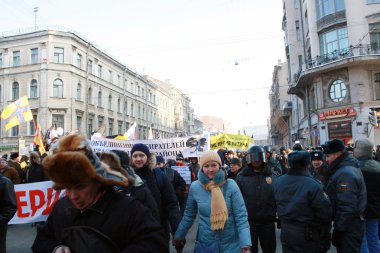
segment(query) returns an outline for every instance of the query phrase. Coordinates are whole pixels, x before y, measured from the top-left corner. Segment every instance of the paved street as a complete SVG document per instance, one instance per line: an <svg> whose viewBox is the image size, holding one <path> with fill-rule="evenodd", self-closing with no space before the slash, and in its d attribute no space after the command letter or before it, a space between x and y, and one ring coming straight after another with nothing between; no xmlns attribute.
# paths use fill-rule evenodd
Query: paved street
<svg viewBox="0 0 380 253"><path fill-rule="evenodd" d="M36 229L29 224L23 225L13 225L8 228L7 243L7 253L29 253L33 252L30 249L35 237ZM196 236L197 227L195 222L193 226L190 230L189 233L186 238L187 238L187 243L182 253L193 253L194 244ZM282 253L281 247L280 240L280 230L276 230L277 242L277 248L276 253ZM175 248L171 247L170 253L176 253ZM334 249L329 251L329 253L336 253L334 246Z"/></svg>

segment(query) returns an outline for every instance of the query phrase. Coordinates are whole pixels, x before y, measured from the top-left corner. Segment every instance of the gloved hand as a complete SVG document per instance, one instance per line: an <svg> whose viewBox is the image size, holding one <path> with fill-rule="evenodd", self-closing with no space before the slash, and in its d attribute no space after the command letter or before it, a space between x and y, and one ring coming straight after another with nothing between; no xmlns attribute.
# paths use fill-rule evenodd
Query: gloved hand
<svg viewBox="0 0 380 253"><path fill-rule="evenodd" d="M172 240L172 243L176 250L179 251L177 250L182 250L184 247L184 241L182 240Z"/></svg>
<svg viewBox="0 0 380 253"><path fill-rule="evenodd" d="M243 253L251 253L250 247L248 246L244 246L246 247L242 247L240 252Z"/></svg>

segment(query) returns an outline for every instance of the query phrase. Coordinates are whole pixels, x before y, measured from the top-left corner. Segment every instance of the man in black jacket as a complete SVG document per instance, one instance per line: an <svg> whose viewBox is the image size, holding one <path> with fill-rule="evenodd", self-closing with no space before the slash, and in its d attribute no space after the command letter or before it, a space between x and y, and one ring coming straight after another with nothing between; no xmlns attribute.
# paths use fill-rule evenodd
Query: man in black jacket
<svg viewBox="0 0 380 253"><path fill-rule="evenodd" d="M6 236L8 223L13 217L16 212L17 208L16 196L15 193L13 183L9 179L5 177L0 173L0 253L6 253Z"/></svg>
<svg viewBox="0 0 380 253"><path fill-rule="evenodd" d="M365 233L363 237L363 241L361 247L361 252L380 252L380 245L378 237L378 227L380 215L380 193L379 189L380 181L380 163L372 159L373 149L374 145L370 141L366 139L357 140L355 144L355 148L353 152L354 157L358 159L360 163L360 168L363 174L364 180L366 185L367 193L367 205L364 213L365 221Z"/></svg>
<svg viewBox="0 0 380 253"><path fill-rule="evenodd" d="M276 206L273 191L271 172L267 167L265 152L263 148L259 146L252 146L248 151L247 158L247 165L237 177L237 183L243 196L247 209L251 235L252 247L252 252L257 253L258 251L258 242L260 241L261 248L264 253L274 253L276 250L275 224L276 216Z"/></svg>
<svg viewBox="0 0 380 253"><path fill-rule="evenodd" d="M326 160L329 165L329 169L326 190L332 204L334 227L332 238L332 243L337 249L337 253L353 253L359 252L365 228L364 220L363 216L367 201L367 197L365 184L362 173L359 168L359 161L345 151L345 147L343 141L335 139L325 143L322 147L326 156Z"/></svg>
<svg viewBox="0 0 380 253"><path fill-rule="evenodd" d="M114 190L114 186L128 187L128 182L104 177L96 173L95 168L83 153L76 151L63 151L47 157L43 161L44 170L48 176L54 183L53 189L66 189L66 196L58 200L49 216L45 225L39 229L32 249L34 253L43 253L50 252L55 253L78 252L84 253L97 252L137 252L163 252L168 253L164 232L157 220L154 219L149 209L142 205L139 201Z"/></svg>

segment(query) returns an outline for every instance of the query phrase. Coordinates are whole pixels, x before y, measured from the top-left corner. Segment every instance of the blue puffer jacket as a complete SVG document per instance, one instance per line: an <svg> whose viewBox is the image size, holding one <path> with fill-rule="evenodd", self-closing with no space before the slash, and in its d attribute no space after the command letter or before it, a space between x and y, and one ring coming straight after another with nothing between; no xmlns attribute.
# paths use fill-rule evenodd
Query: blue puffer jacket
<svg viewBox="0 0 380 253"><path fill-rule="evenodd" d="M211 193L202 186L210 181L204 173L200 170L198 173L198 180L192 183L190 189L185 210L184 215L174 237L175 240L182 240L185 236L192 225L198 213L199 224L197 240L200 242L211 242L218 240L219 249L220 253L236 253L240 252L240 248L244 246L251 246L250 232L246 208L242 195L236 183L232 179L228 179L221 188L223 194L225 199L228 210L228 220L226 221L224 229L220 231L212 231L210 222L211 202ZM217 184L221 183L224 180L225 174L224 170L220 170L216 175L214 179Z"/></svg>

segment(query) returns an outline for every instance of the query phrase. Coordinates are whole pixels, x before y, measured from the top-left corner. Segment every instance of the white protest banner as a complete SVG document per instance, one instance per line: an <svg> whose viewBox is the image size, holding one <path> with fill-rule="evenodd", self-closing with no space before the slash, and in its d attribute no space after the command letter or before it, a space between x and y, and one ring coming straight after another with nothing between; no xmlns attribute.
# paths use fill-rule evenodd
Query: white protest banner
<svg viewBox="0 0 380 253"><path fill-rule="evenodd" d="M17 206L17 211L16 213L9 223L10 224L17 224L30 223L42 221L45 221L52 210L53 206L59 198L65 196L65 191L56 191L52 189L53 181L47 181L43 182L24 184L18 184L14 186L16 194Z"/></svg>
<svg viewBox="0 0 380 253"><path fill-rule="evenodd" d="M190 185L191 183L191 175L190 170L188 166L172 166L171 168L177 171L182 177L185 181L187 185Z"/></svg>
<svg viewBox="0 0 380 253"><path fill-rule="evenodd" d="M174 159L180 152L185 157L199 157L203 152L210 149L209 133L204 135L197 135L191 136L166 139L138 140L121 140L93 137L91 139L91 145L92 149L96 152L104 152L112 150L121 150L127 152L130 156L130 151L135 143L142 143L148 146L151 152L164 157L166 159Z"/></svg>

